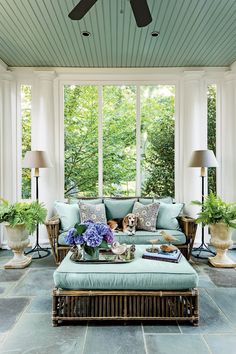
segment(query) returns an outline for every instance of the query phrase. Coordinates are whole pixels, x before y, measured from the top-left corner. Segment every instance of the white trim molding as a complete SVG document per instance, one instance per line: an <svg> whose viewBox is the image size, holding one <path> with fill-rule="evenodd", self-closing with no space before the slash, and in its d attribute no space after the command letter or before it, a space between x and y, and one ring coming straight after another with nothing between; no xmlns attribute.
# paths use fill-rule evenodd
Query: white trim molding
<svg viewBox="0 0 236 354"><path fill-rule="evenodd" d="M8 66L0 57L0 71L7 71L8 70Z"/></svg>
<svg viewBox="0 0 236 354"><path fill-rule="evenodd" d="M175 119L176 123L175 132L175 172L176 180L175 195L177 201L185 202L188 208L191 200L201 198L199 170L187 168L192 150L206 148L207 138L206 95L207 82L217 83L217 157L220 162L217 175L217 186L222 197L228 200L236 200L236 160L234 156L234 139L236 135L236 62L229 67L215 68L106 68L13 68L9 71L7 65L0 60L0 191L0 195L12 201L19 198L19 176L17 172L21 158L16 129L19 122L19 88L22 83L32 85L32 149L44 149L48 151L54 167L42 172L40 183L40 193L42 201L46 202L50 215L52 211L53 201L57 199L64 200L64 119L63 88L64 84L95 85L99 87L103 85L112 84L116 85L135 84L137 88L141 85L149 85L170 84L176 86L175 101ZM140 136L136 134L137 154L140 147ZM100 171L102 164L102 148L100 148L99 157ZM137 195L140 191L140 181L137 180ZM136 102L137 115L141 115L138 109L140 102ZM47 238L45 233L40 241L45 243ZM102 126L102 113L100 108L100 127ZM102 194L101 180L98 194ZM136 169L140 169L138 159ZM137 128L140 123L137 118ZM4 239L0 235L0 242ZM102 135L100 130L100 140ZM6 135L11 138L6 139Z"/></svg>

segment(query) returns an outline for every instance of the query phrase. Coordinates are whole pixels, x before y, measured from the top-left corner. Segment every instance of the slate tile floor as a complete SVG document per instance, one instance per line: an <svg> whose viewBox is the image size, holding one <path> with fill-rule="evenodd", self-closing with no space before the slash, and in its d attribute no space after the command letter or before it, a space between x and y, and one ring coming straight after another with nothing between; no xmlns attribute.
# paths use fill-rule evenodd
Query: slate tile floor
<svg viewBox="0 0 236 354"><path fill-rule="evenodd" d="M155 323L151 322L145 323L108 323L110 322L72 324L54 328L51 324L51 290L53 286L52 276L55 266L52 256L39 260L35 260L28 268L21 270L4 270L4 265L11 256L11 252L0 250L0 354L10 353L19 354L52 354L56 353L71 354L171 354L203 354L207 353L220 354L236 354L236 269L217 269L209 266L206 260L192 259L191 263L198 273L200 278L199 284L200 290L200 327L194 327L188 324L178 323ZM232 250L229 255L236 261L236 250Z"/></svg>

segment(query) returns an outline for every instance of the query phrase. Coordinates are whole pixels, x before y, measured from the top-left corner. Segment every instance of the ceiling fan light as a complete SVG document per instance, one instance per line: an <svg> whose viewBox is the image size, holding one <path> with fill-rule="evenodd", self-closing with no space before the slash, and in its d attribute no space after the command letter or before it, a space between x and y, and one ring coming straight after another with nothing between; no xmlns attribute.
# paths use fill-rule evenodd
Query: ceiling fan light
<svg viewBox="0 0 236 354"><path fill-rule="evenodd" d="M91 33L87 31L82 31L81 33L84 37L88 37L91 36Z"/></svg>
<svg viewBox="0 0 236 354"><path fill-rule="evenodd" d="M151 36L154 37L158 37L160 34L161 33L157 31L153 31L152 33L151 31Z"/></svg>

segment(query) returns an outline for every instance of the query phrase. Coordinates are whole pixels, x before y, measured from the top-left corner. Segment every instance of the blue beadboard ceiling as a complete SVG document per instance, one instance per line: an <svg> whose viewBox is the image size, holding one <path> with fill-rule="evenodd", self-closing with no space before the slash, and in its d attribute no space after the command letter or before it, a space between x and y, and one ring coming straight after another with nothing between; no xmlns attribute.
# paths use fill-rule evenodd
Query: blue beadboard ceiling
<svg viewBox="0 0 236 354"><path fill-rule="evenodd" d="M203 66L228 66L236 60L236 0L147 0L154 20L146 28L137 28L128 0L99 0L81 21L73 21L68 18L68 14L78 2L77 0L0 0L0 57L8 66L53 67L170 67ZM92 35L86 38L81 35L81 31L89 31ZM151 36L151 31L160 31L160 37Z"/></svg>

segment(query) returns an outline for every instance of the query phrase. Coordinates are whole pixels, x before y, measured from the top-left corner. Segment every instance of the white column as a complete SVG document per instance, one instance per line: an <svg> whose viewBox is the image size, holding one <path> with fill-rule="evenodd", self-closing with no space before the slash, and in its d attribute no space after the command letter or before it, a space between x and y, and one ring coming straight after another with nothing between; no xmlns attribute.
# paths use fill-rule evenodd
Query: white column
<svg viewBox="0 0 236 354"><path fill-rule="evenodd" d="M17 163L17 140L16 117L16 83L13 74L7 71L0 71L0 196L9 201L10 202L15 202L17 198L17 173L16 169ZM0 245L5 245L6 243L4 235L3 228L0 229Z"/></svg>
<svg viewBox="0 0 236 354"><path fill-rule="evenodd" d="M221 176L221 189L220 193L223 199L228 202L236 202L236 148L235 144L236 128L236 72L228 72L225 76L225 81L222 86L222 102L221 129L221 170L220 168Z"/></svg>
<svg viewBox="0 0 236 354"><path fill-rule="evenodd" d="M221 153L220 184L221 187L220 194L223 200L227 202L236 202L236 146L235 142L236 132L236 69L235 64L233 70L225 74L225 81L222 86L222 112L220 125L221 131L220 151ZM234 230L232 236L234 243L234 248L236 243L236 230Z"/></svg>
<svg viewBox="0 0 236 354"><path fill-rule="evenodd" d="M180 151L177 172L178 170L180 192L179 193L178 199L185 202L185 212L189 215L196 217L199 207L194 206L190 203L194 200L201 200L201 185L200 168L193 168L189 167L191 156L194 150L206 149L207 145L207 109L206 86L203 71L186 71L180 86L180 143L179 142ZM198 232L196 242L200 241L200 236Z"/></svg>
<svg viewBox="0 0 236 354"><path fill-rule="evenodd" d="M191 72L186 71L184 74L184 79L182 85L181 105L182 111L180 114L180 120L182 121L181 128L181 138L182 154L183 158L181 167L183 171L182 182L182 187L183 199L186 204L186 211L195 216L195 208L191 205L191 201L196 199L201 200L201 187L200 168L192 168L188 167L191 159L192 151L200 149L206 149L207 145L207 125L206 94L204 75L202 71Z"/></svg>
<svg viewBox="0 0 236 354"><path fill-rule="evenodd" d="M44 203L48 211L48 217L52 215L53 203L57 196L56 170L55 151L55 132L54 109L54 93L53 86L55 75L54 71L38 71L34 73L35 77L32 93L32 150L43 150L47 152L52 163L53 167L51 168L40 169L39 186L39 201ZM40 244L47 243L48 241L45 225L41 225L40 230ZM32 195L35 196L35 180L33 177L32 191Z"/></svg>

